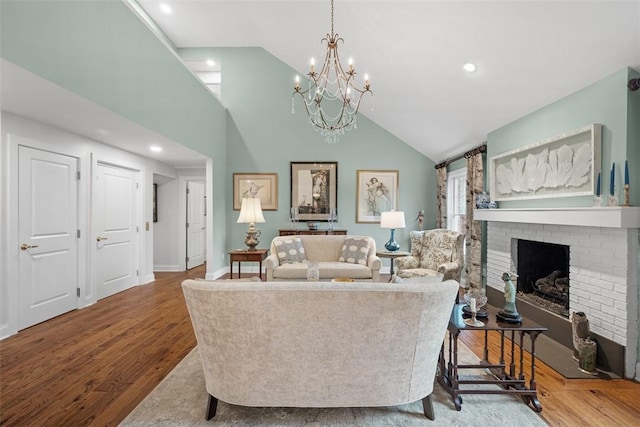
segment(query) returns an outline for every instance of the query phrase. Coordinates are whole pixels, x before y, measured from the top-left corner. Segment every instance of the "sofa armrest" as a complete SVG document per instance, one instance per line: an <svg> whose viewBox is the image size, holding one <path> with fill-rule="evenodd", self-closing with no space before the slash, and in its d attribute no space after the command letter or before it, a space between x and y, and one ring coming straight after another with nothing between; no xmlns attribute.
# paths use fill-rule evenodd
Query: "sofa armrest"
<svg viewBox="0 0 640 427"><path fill-rule="evenodd" d="M380 271L382 266L382 262L380 258L376 254L369 256L367 262L367 266L371 269L372 273L372 279L375 283L380 281Z"/></svg>
<svg viewBox="0 0 640 427"><path fill-rule="evenodd" d="M415 268L419 268L420 263L419 259L415 257L410 255L410 256L399 257L391 261L395 261L396 270L402 270Z"/></svg>
<svg viewBox="0 0 640 427"><path fill-rule="evenodd" d="M271 268L271 269L275 268L279 266L279 259L276 254L271 254L264 260L265 268Z"/></svg>
<svg viewBox="0 0 640 427"><path fill-rule="evenodd" d="M437 271L443 274L443 281L452 279L459 281L460 279L460 274L462 266L455 262L447 262L439 265Z"/></svg>
<svg viewBox="0 0 640 427"><path fill-rule="evenodd" d="M274 279L273 274L273 270L279 266L279 259L276 254L271 254L264 260L265 268L266 281L273 281Z"/></svg>
<svg viewBox="0 0 640 427"><path fill-rule="evenodd" d="M382 262L380 258L376 254L369 256L367 262L367 266L373 270L380 270L382 266Z"/></svg>

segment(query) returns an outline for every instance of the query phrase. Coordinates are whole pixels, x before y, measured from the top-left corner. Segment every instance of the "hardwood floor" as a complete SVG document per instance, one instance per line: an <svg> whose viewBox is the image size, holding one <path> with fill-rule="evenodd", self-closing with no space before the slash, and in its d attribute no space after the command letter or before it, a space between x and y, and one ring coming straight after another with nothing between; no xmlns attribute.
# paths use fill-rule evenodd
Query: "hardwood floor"
<svg viewBox="0 0 640 427"><path fill-rule="evenodd" d="M0 342L0 425L15 426L54 426L117 425L173 368L196 344L180 286L181 280L204 276L204 268L200 267L185 273L157 273L155 282L131 289L103 300L88 308L74 311L30 328ZM625 426L640 425L640 383L626 380L567 380L539 361L536 373L543 418L552 426L596 425L601 426ZM463 334L460 339L477 354L481 354L482 345L481 334ZM490 336L491 353L496 354L499 344L497 334Z"/></svg>

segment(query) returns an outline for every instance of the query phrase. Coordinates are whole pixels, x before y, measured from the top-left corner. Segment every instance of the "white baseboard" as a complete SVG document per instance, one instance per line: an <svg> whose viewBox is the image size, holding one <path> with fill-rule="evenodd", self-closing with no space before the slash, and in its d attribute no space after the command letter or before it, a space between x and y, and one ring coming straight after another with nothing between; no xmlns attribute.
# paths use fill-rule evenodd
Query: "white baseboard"
<svg viewBox="0 0 640 427"><path fill-rule="evenodd" d="M153 270L159 272L177 272L184 271L184 269L179 265L154 265Z"/></svg>
<svg viewBox="0 0 640 427"><path fill-rule="evenodd" d="M0 340L6 339L7 338L17 333L17 331L13 331L12 328L10 328L8 324L3 324L5 325L0 326Z"/></svg>
<svg viewBox="0 0 640 427"><path fill-rule="evenodd" d="M229 267L224 267L212 273L206 273L205 278L207 280L215 280L223 276L229 272Z"/></svg>
<svg viewBox="0 0 640 427"><path fill-rule="evenodd" d="M152 272L152 274L149 274L146 276L145 277L142 284L147 284L155 280L155 276Z"/></svg>

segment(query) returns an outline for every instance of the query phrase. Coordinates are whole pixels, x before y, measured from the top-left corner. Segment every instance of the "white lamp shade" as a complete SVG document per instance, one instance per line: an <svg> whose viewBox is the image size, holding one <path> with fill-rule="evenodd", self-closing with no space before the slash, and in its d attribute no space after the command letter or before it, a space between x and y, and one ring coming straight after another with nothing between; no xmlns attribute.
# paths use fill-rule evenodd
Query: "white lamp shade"
<svg viewBox="0 0 640 427"><path fill-rule="evenodd" d="M241 204L241 209L240 214L238 218L237 223L265 223L265 219L262 212L261 206L261 202L259 198L243 198Z"/></svg>
<svg viewBox="0 0 640 427"><path fill-rule="evenodd" d="M405 228L405 217L403 211L390 211L386 212L381 212L381 219L380 224L381 228L396 229Z"/></svg>

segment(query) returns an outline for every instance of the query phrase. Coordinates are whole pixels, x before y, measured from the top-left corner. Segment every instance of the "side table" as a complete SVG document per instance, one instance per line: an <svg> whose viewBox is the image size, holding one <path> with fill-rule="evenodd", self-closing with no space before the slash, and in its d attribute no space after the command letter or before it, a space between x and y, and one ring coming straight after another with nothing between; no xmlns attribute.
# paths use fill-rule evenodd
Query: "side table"
<svg viewBox="0 0 640 427"><path fill-rule="evenodd" d="M391 252L387 251L379 251L375 253L377 254L376 255L382 258L389 258L391 261L390 271L390 275L393 276L394 274L394 262L395 258L412 255L411 254L410 252L400 251Z"/></svg>
<svg viewBox="0 0 640 427"><path fill-rule="evenodd" d="M262 261L266 259L268 255L269 249L256 249L254 250L233 250L229 252L230 264L230 278L233 278L233 263L236 262L238 263L238 278L242 277L241 276L241 262L259 262L259 276L262 280Z"/></svg>
<svg viewBox="0 0 640 427"><path fill-rule="evenodd" d="M496 321L497 308L485 306L489 315L487 319L481 319L486 325L482 327L475 327L469 326L464 323L462 308L465 304L456 304L453 309L448 326L449 335L448 364L445 357L445 344L442 345L439 359L437 380L453 398L456 410L461 410L462 400L461 394L518 394L526 404L531 405L534 411L539 412L543 410L537 396L535 376L535 343L538 336L548 329L524 318L522 324L513 324ZM458 363L458 335L464 331L479 331L484 332L484 348L483 359L477 364L468 365ZM501 334L499 363L489 363L488 331L497 331ZM530 379L528 385L525 380L523 358L524 334L530 335L531 345L531 354ZM460 369L486 369L493 375L494 379L459 379L459 373ZM505 362L505 334L509 331L511 336L511 347L510 352L511 362L508 367ZM460 386L472 384L481 385L493 384L502 387L487 389L464 389ZM518 372L516 373L515 345L514 341L516 332L520 335Z"/></svg>

